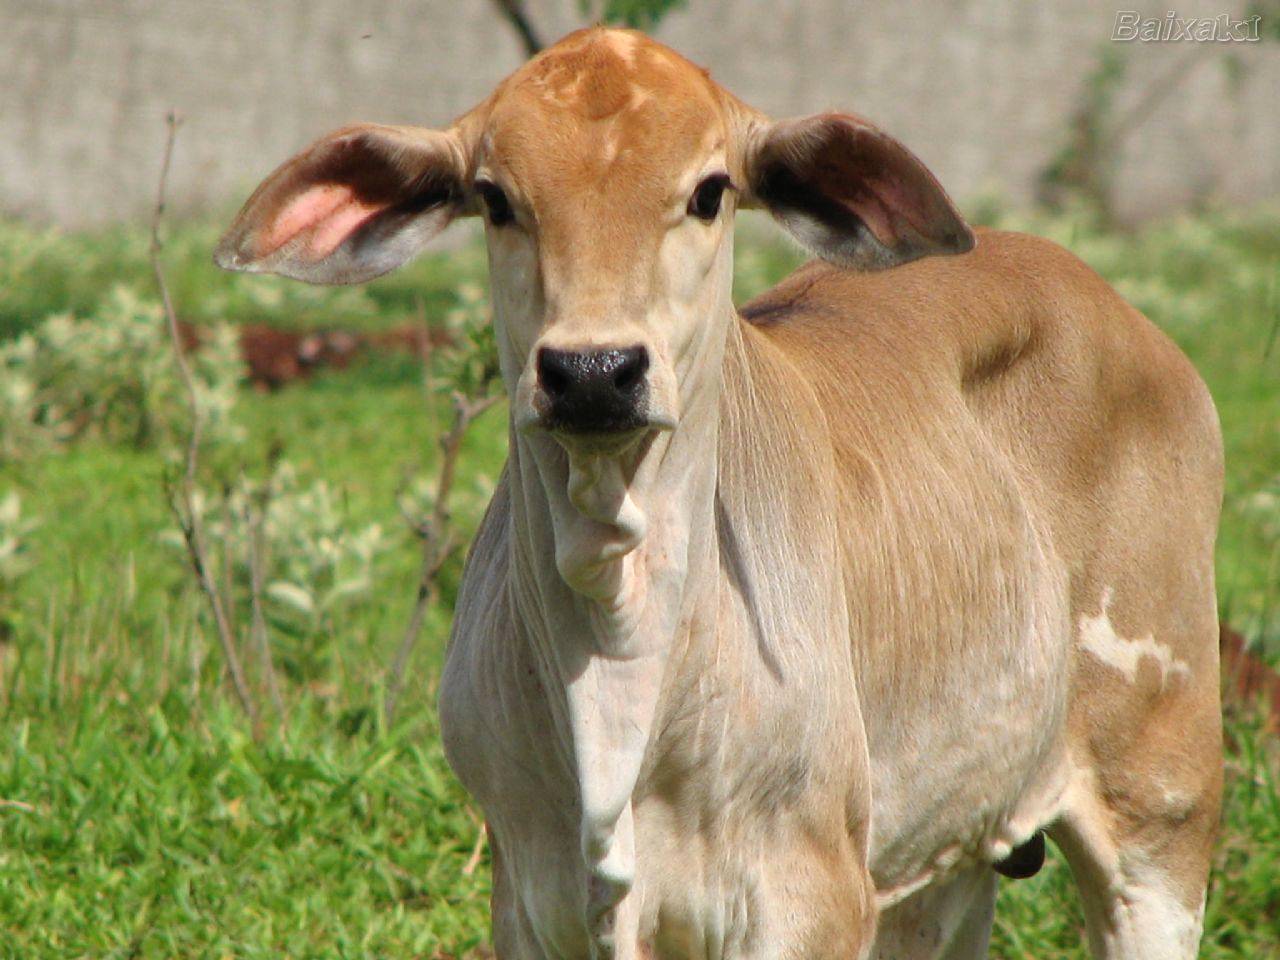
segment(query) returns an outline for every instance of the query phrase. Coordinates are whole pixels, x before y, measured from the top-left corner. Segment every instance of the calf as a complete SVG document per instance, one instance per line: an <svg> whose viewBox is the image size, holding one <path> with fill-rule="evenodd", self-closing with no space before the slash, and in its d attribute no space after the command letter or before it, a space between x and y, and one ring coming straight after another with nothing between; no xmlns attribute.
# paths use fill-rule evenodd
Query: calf
<svg viewBox="0 0 1280 960"><path fill-rule="evenodd" d="M854 114L829 113L776 122L747 107L674 52L635 33L596 29L573 34L528 63L446 131L363 125L326 136L275 171L250 199L218 249L219 264L325 283L359 282L397 267L456 215L485 216L500 364L510 399L510 458L469 556L442 685L441 718L450 763L484 809L494 856L493 923L496 952L504 958L970 958L985 955L996 891L995 863L1020 873L1045 830L1065 852L1080 888L1096 957L1190 959L1196 952L1220 793L1221 757L1213 551L1223 473L1216 413L1201 380L1171 342L1074 256L1042 239L969 229L930 172L898 141ZM733 213L764 207L820 258L738 312L731 301Z"/></svg>

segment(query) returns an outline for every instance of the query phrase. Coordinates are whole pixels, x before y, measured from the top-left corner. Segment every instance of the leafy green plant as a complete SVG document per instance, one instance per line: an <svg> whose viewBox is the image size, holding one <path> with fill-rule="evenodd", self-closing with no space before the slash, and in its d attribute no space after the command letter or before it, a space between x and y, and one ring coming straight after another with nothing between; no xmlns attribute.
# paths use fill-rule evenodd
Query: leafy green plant
<svg viewBox="0 0 1280 960"><path fill-rule="evenodd" d="M142 447L180 433L185 417L183 389L175 371L159 305L139 297L130 287L116 286L95 314L81 319L67 313L52 315L34 329L0 345L0 368L4 373L4 385L0 389L0 459L14 459L90 435ZM214 328L191 361L196 389L211 435L235 435L230 416L243 370L235 331L225 325Z"/></svg>
<svg viewBox="0 0 1280 960"><path fill-rule="evenodd" d="M23 516L21 499L15 489L0 495L0 643L9 640L21 624L21 614L15 601L15 589L19 580L32 570L34 563L30 541L30 535L38 525L34 519ZM0 669L3 668L3 647L0 647Z"/></svg>
<svg viewBox="0 0 1280 960"><path fill-rule="evenodd" d="M33 564L28 537L38 524L36 520L23 516L21 500L16 490L10 490L0 497L0 589L12 586L18 578L29 571Z"/></svg>
<svg viewBox="0 0 1280 960"><path fill-rule="evenodd" d="M1101 48L1094 66L1086 79L1079 102L1068 122L1066 141L1040 174L1039 201L1052 208L1059 209L1073 199L1080 198L1102 216L1110 216L1115 157L1114 142L1114 100L1127 72L1127 63L1119 49L1112 43Z"/></svg>
<svg viewBox="0 0 1280 960"><path fill-rule="evenodd" d="M1280 476L1277 476L1262 488L1244 499L1245 514L1255 520L1261 533L1280 547Z"/></svg>
<svg viewBox="0 0 1280 960"><path fill-rule="evenodd" d="M615 24L642 29L652 29L670 11L687 4L688 0L578 0L580 14L591 23ZM526 54L531 57L539 53L545 46L543 35L529 14L525 0L493 0L495 8L516 33Z"/></svg>
<svg viewBox="0 0 1280 960"><path fill-rule="evenodd" d="M448 348L434 351L428 358L427 375L433 390L458 391L466 395L488 394L495 385L499 375L496 343L492 321L492 312L486 288L479 283L461 282L455 292L455 303L445 312L443 326L453 341Z"/></svg>
<svg viewBox="0 0 1280 960"><path fill-rule="evenodd" d="M1276 475L1260 488L1240 498L1239 510L1245 522L1266 546L1267 557L1263 562L1265 569L1262 574L1271 582L1273 589L1263 595L1254 615L1254 624L1242 623L1243 627L1255 626L1254 632L1265 642L1266 638L1280 636L1280 593L1274 586L1280 583L1280 475Z"/></svg>
<svg viewBox="0 0 1280 960"><path fill-rule="evenodd" d="M579 6L584 15L593 17L601 22L618 24L640 29L651 29L670 11L686 5L689 0L602 0L579 0Z"/></svg>
<svg viewBox="0 0 1280 960"><path fill-rule="evenodd" d="M8 343L0 342L0 463L36 452L52 442L52 434L38 421L37 388L29 370L35 349L35 338L25 337Z"/></svg>
<svg viewBox="0 0 1280 960"><path fill-rule="evenodd" d="M219 496L200 489L194 499L212 554L231 566L237 586L246 594L251 588L255 550L260 558L263 597L270 603L273 617L296 632L311 635L325 628L333 614L344 605L368 596L375 586L374 568L378 558L394 545L381 523L352 524L339 492L325 480L302 483L294 466L281 461L266 479L242 477ZM183 541L180 531L168 530L163 536L167 543L181 548Z"/></svg>

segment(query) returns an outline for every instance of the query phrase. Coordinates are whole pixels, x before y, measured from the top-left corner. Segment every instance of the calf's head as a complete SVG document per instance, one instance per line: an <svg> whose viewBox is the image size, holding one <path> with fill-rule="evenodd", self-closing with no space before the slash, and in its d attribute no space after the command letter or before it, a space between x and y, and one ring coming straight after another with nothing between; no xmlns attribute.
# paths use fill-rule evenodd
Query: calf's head
<svg viewBox="0 0 1280 960"><path fill-rule="evenodd" d="M442 130L358 124L325 136L273 172L250 198L216 251L217 263L231 269L272 272L316 283L356 283L384 274L408 260L456 216L481 215L485 219L501 363L516 426L524 432L548 432L567 448L604 453L623 449L650 431L675 428L691 399L717 383L719 354L731 313L732 217L739 206L767 207L804 246L834 263L854 269L883 269L932 253L964 252L974 238L931 173L901 144L857 116L832 112L774 123L715 85L703 70L640 34L594 28L571 35L508 77L486 101Z"/></svg>

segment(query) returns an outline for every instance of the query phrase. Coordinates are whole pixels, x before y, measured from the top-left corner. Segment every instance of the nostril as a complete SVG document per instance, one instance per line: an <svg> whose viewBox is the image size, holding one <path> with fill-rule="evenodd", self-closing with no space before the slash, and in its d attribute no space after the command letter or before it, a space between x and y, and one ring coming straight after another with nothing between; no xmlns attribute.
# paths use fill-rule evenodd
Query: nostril
<svg viewBox="0 0 1280 960"><path fill-rule="evenodd" d="M563 354L559 351L544 349L539 352L538 365L539 380L546 393L554 398L562 397L570 387L570 371Z"/></svg>
<svg viewBox="0 0 1280 960"><path fill-rule="evenodd" d="M615 389L621 393L628 393L637 386L647 371L649 364L647 352L644 347L636 347L622 352L622 361L615 371L613 381Z"/></svg>
<svg viewBox="0 0 1280 960"><path fill-rule="evenodd" d="M635 366L629 366L621 369L614 377L614 386L620 392L624 393L628 391L638 382L640 375Z"/></svg>

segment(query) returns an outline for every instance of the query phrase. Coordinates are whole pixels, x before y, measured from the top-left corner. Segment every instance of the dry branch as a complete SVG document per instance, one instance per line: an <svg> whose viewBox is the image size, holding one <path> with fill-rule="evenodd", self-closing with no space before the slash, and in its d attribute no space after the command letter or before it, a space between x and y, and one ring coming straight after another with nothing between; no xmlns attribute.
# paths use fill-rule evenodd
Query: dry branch
<svg viewBox="0 0 1280 960"><path fill-rule="evenodd" d="M227 609L211 568L202 517L195 503L195 495L203 417L199 395L183 345L180 330L161 263L163 244L160 231L165 208L166 187L178 127L181 121L171 110L166 117L167 135L151 226L150 262L161 299L176 365L187 396L191 418L191 427L187 442L183 469L177 482L166 481L169 506L181 531L196 578L210 608L228 672L238 700L257 733L259 725L258 711L249 690L236 648L235 639Z"/></svg>
<svg viewBox="0 0 1280 960"><path fill-rule="evenodd" d="M523 0L493 0L500 13L504 17L517 33L528 57L532 57L541 51L544 45L537 33L530 20Z"/></svg>
<svg viewBox="0 0 1280 960"><path fill-rule="evenodd" d="M449 503L455 478L462 441L470 424L498 401L497 395L471 399L456 391L452 398L454 415L451 427L440 439L441 459L432 512L429 516L412 524L422 544L422 565L413 611L388 673L384 706L384 713L388 726L392 722L411 654L422 627L427 611L437 595L439 574L456 545L450 527Z"/></svg>
<svg viewBox="0 0 1280 960"><path fill-rule="evenodd" d="M463 876L471 877L479 866L487 840L487 829L484 823L479 822L477 832L477 838L470 855L462 869Z"/></svg>

